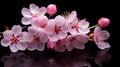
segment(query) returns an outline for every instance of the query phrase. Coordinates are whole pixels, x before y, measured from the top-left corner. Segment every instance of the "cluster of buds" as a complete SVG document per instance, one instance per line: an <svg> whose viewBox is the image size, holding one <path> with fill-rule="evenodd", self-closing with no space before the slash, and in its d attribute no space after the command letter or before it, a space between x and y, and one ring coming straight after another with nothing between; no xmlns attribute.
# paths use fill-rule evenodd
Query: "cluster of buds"
<svg viewBox="0 0 120 67"><path fill-rule="evenodd" d="M38 7L38 6L34 4L30 4L29 9L24 7L21 12L23 16L22 20L21 21L22 24L27 26L27 30L26 31L22 31L23 27L22 27L19 25L15 25L10 29L4 31L3 34L3 39L1 39L1 45L5 47L7 47L9 46L11 51L13 52L17 52L19 50L25 50L27 49L31 51L36 50L43 51L46 46L49 49L54 50L60 52L64 52L65 50L72 51L74 48L83 50L84 48L85 50L85 44L90 40L94 42L96 42L95 43L99 49L103 49L111 47L110 46L108 42L104 42L109 38L110 34L105 30L100 29L103 27L107 27L109 25L110 21L108 18L102 18L98 20L98 24L97 24L94 26L89 27L89 25L90 23L85 19L78 20L80 19L77 16L77 12L75 11L73 11L67 14L63 15L57 15L53 18L50 17L54 15L57 13L57 8L55 4L51 4L47 6L49 7ZM93 31L90 31L91 28L95 28L92 34L92 37L90 33L91 32Z"/></svg>

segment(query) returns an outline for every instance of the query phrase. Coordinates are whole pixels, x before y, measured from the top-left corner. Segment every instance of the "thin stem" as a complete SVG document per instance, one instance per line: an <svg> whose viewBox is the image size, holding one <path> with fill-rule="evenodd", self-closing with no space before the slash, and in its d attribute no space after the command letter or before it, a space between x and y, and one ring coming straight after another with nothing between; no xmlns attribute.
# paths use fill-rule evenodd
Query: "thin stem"
<svg viewBox="0 0 120 67"><path fill-rule="evenodd" d="M88 28L90 29L94 28L98 26L98 24L90 27Z"/></svg>

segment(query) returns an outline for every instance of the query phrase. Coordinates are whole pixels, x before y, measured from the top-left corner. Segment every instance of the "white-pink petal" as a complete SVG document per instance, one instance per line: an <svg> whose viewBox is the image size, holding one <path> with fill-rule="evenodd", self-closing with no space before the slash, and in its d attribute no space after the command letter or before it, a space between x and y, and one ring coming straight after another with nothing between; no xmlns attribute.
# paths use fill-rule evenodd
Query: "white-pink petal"
<svg viewBox="0 0 120 67"><path fill-rule="evenodd" d="M70 29L69 32L73 35L74 35L78 34L77 30L74 28L72 29Z"/></svg>
<svg viewBox="0 0 120 67"><path fill-rule="evenodd" d="M18 42L16 45L19 50L26 50L27 46L26 42Z"/></svg>
<svg viewBox="0 0 120 67"><path fill-rule="evenodd" d="M51 35L48 35L48 39L51 41L57 41L59 39L55 36L57 36L55 33Z"/></svg>
<svg viewBox="0 0 120 67"><path fill-rule="evenodd" d="M63 26L65 23L65 18L59 15L55 17L55 24L61 26Z"/></svg>
<svg viewBox="0 0 120 67"><path fill-rule="evenodd" d="M27 49L31 51L35 50L36 48L35 44L36 46L36 42L34 41L32 42L28 42L27 45Z"/></svg>
<svg viewBox="0 0 120 67"><path fill-rule="evenodd" d="M39 42L36 46L37 50L42 51L43 51L45 47L45 43L43 43Z"/></svg>
<svg viewBox="0 0 120 67"><path fill-rule="evenodd" d="M11 44L10 46L10 50L13 52L17 52L18 50L17 46L15 45L17 44Z"/></svg>
<svg viewBox="0 0 120 67"><path fill-rule="evenodd" d="M84 43L77 41L72 42L74 43L73 46L74 47L77 49L85 49L85 47Z"/></svg>
<svg viewBox="0 0 120 67"><path fill-rule="evenodd" d="M54 29L55 25L54 19L50 19L52 20L49 20L47 25L45 29L47 34L53 34L54 33Z"/></svg>
<svg viewBox="0 0 120 67"><path fill-rule="evenodd" d="M18 36L19 35L22 33L22 27L19 25L14 25L11 30L12 32L13 30L14 35Z"/></svg>
<svg viewBox="0 0 120 67"><path fill-rule="evenodd" d="M46 7L42 7L38 10L40 11L40 15L44 15L47 11Z"/></svg>
<svg viewBox="0 0 120 67"><path fill-rule="evenodd" d="M90 29L88 28L79 28L78 30L80 34L86 34L90 32Z"/></svg>
<svg viewBox="0 0 120 67"><path fill-rule="evenodd" d="M39 14L40 13L39 8L38 6L34 4L30 4L30 6L29 7L32 14Z"/></svg>
<svg viewBox="0 0 120 67"><path fill-rule="evenodd" d="M9 40L2 39L1 41L1 45L5 47L8 47L11 43L11 41Z"/></svg>
<svg viewBox="0 0 120 67"><path fill-rule="evenodd" d="M88 28L89 24L89 22L88 22L84 19L85 20L81 20L78 24L80 27L84 28Z"/></svg>
<svg viewBox="0 0 120 67"><path fill-rule="evenodd" d="M30 24L30 20L32 19L25 17L23 17L21 21L23 23L21 24L28 25Z"/></svg>
<svg viewBox="0 0 120 67"><path fill-rule="evenodd" d="M48 37L44 32L44 35L42 36L40 36L40 42L42 43L46 43L48 41Z"/></svg>
<svg viewBox="0 0 120 67"><path fill-rule="evenodd" d="M110 46L108 42L106 42L102 41L102 42L95 43L97 44L98 48L104 50L102 49L110 48Z"/></svg>
<svg viewBox="0 0 120 67"><path fill-rule="evenodd" d="M96 27L94 30L94 35L96 35L101 32L101 27Z"/></svg>
<svg viewBox="0 0 120 67"><path fill-rule="evenodd" d="M104 30L102 31L98 34L99 40L107 40L110 36L110 34L106 31Z"/></svg>
<svg viewBox="0 0 120 67"><path fill-rule="evenodd" d="M7 31L3 32L3 36L5 40L10 40L12 37L14 33L10 30L5 30Z"/></svg>
<svg viewBox="0 0 120 67"><path fill-rule="evenodd" d="M31 18L32 16L32 15L30 10L26 8L22 8L22 11L21 12L23 16L27 18Z"/></svg>
<svg viewBox="0 0 120 67"><path fill-rule="evenodd" d="M28 32L34 35L38 34L36 32L39 32L37 31L38 29L38 28L34 26L30 26L29 28L28 26Z"/></svg>
<svg viewBox="0 0 120 67"><path fill-rule="evenodd" d="M67 33L61 32L60 30L59 34L56 34L59 39L65 39L63 38L67 37Z"/></svg>

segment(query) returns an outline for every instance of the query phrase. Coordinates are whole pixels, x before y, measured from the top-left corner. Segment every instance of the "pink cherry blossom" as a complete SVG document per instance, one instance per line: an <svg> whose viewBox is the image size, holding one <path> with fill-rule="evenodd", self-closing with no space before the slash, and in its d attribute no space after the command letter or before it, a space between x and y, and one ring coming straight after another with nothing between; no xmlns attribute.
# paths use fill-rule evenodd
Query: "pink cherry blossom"
<svg viewBox="0 0 120 67"><path fill-rule="evenodd" d="M23 35L21 26L17 25L14 25L11 30L7 30L4 32L3 33L3 37L4 37L1 41L1 45L5 47L6 47L10 46L10 50L13 52L17 52L19 50L25 50L27 46L26 42L27 41L23 39L25 38L21 35Z"/></svg>
<svg viewBox="0 0 120 67"><path fill-rule="evenodd" d="M81 34L77 34L79 35L69 35L66 40L66 47L68 51L72 51L73 48L80 49L85 49L85 45L84 44L88 42L89 37L87 35Z"/></svg>
<svg viewBox="0 0 120 67"><path fill-rule="evenodd" d="M54 18L56 19L53 19L49 20L47 25L46 28L46 32L48 35L49 40L52 41L56 41L60 39L64 39L67 35L68 30L69 32L70 26L70 25L66 23L65 22L65 18L59 15L56 17Z"/></svg>
<svg viewBox="0 0 120 67"><path fill-rule="evenodd" d="M55 4L51 4L49 5L48 5L47 9L47 13L51 15L53 15L57 12L57 8Z"/></svg>
<svg viewBox="0 0 120 67"><path fill-rule="evenodd" d="M94 35L93 39L99 49L103 49L108 48L110 47L109 43L104 41L105 40L107 40L109 38L110 34L105 30L101 30L101 27L96 27L94 31Z"/></svg>
<svg viewBox="0 0 120 67"><path fill-rule="evenodd" d="M40 51L43 51L45 47L45 44L48 40L48 38L46 34L45 35L45 30L40 28L34 27L36 26L32 26L28 28L28 34L26 34L26 40L29 40L28 43L27 47L29 51L30 49L31 51L36 49Z"/></svg>
<svg viewBox="0 0 120 67"><path fill-rule="evenodd" d="M47 46L48 49L50 49L54 50L55 48L55 46L56 42L54 41L48 41Z"/></svg>
<svg viewBox="0 0 120 67"><path fill-rule="evenodd" d="M65 16L66 21L64 22L69 23L70 23L70 24L77 20L78 18L77 19L77 15L76 11L72 11L69 15Z"/></svg>
<svg viewBox="0 0 120 67"><path fill-rule="evenodd" d="M29 9L27 8L22 8L22 11L21 12L24 17L23 17L21 21L23 23L21 24L27 25L31 24L32 20L31 22L31 19L34 19L38 17L39 16L41 16L45 14L47 10L46 7L41 7L40 9L37 5L33 4L30 4Z"/></svg>
<svg viewBox="0 0 120 67"><path fill-rule="evenodd" d="M59 52L64 52L66 49L66 39L61 39L63 40L53 41L49 41L47 45L48 48L51 49L52 49Z"/></svg>
<svg viewBox="0 0 120 67"><path fill-rule="evenodd" d="M44 16L38 16L37 18L31 19L31 25L34 26L42 28L45 28L46 27L48 22L48 18L47 17L43 15Z"/></svg>
<svg viewBox="0 0 120 67"><path fill-rule="evenodd" d="M75 20L71 25L71 29L69 31L72 35L81 34L86 34L90 32L88 31L90 31L88 27L89 27L89 22L88 22L84 19L79 21L77 20Z"/></svg>
<svg viewBox="0 0 120 67"><path fill-rule="evenodd" d="M102 27L106 27L110 24L110 20L107 18L101 18L98 20L98 24Z"/></svg>

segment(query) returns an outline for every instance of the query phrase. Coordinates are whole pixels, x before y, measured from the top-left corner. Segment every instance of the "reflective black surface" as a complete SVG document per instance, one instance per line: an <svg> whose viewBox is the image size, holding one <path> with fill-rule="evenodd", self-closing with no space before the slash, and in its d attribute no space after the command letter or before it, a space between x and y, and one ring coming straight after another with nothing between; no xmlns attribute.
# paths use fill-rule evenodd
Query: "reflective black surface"
<svg viewBox="0 0 120 67"><path fill-rule="evenodd" d="M105 66L109 67L109 65L107 65L110 61L111 57L109 53L109 49L104 49L106 50L98 50L98 51L94 53L92 52L88 52L84 50L74 50L71 52L67 52L67 51L63 53L60 53L52 51L46 51L42 52L36 51L31 52L27 51L29 52L24 52L10 53L9 55L5 55L1 57L2 66L5 67L107 67Z"/></svg>

